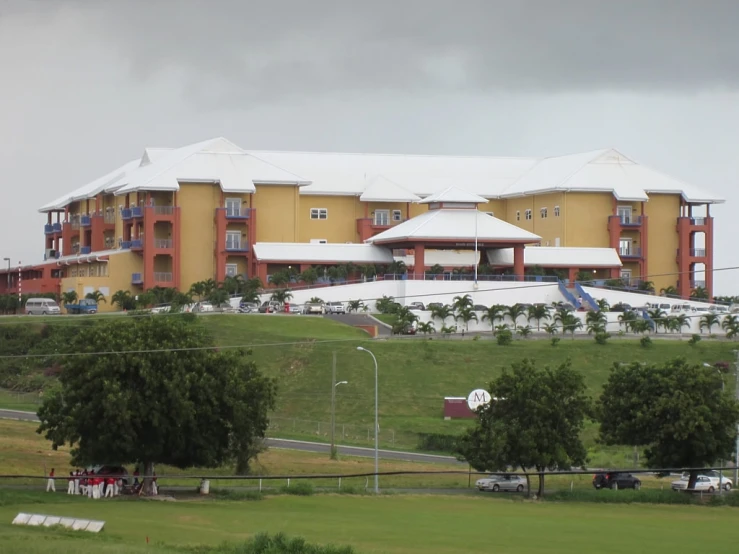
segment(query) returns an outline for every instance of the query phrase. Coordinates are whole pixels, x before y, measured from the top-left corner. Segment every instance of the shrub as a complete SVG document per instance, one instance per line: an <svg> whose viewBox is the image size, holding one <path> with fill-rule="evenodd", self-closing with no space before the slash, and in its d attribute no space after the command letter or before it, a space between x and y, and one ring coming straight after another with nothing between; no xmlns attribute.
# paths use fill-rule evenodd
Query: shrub
<svg viewBox="0 0 739 554"><path fill-rule="evenodd" d="M215 497L221 500L246 501L256 501L263 500L264 496L262 492L253 490L246 490L242 491L233 489L211 489L210 494Z"/></svg>
<svg viewBox="0 0 739 554"><path fill-rule="evenodd" d="M214 546L206 546L186 547L185 551L195 554L354 554L355 550L349 546L339 547L331 545L318 545L307 543L302 537L290 538L280 533L273 536L266 534L259 534L244 542L238 543L224 543Z"/></svg>
<svg viewBox="0 0 739 554"><path fill-rule="evenodd" d="M642 347L647 348L651 346L652 344L652 339L648 336L644 336L640 339L640 343Z"/></svg>
<svg viewBox="0 0 739 554"><path fill-rule="evenodd" d="M280 489L280 492L284 494L299 496L312 496L314 493L314 489L313 485L304 481L300 481L296 483L289 486L285 486Z"/></svg>
<svg viewBox="0 0 739 554"><path fill-rule="evenodd" d="M558 337L552 337L551 340L551 345L553 346L557 346L559 343L561 339Z"/></svg>
<svg viewBox="0 0 739 554"><path fill-rule="evenodd" d="M497 344L503 346L510 345L512 341L513 337L512 332L508 329L503 329L498 332L497 337Z"/></svg>
<svg viewBox="0 0 739 554"><path fill-rule="evenodd" d="M609 333L605 332L599 332L595 334L595 341L596 343L601 345L605 345L607 341L611 336ZM644 337L647 338L649 337Z"/></svg>
<svg viewBox="0 0 739 554"><path fill-rule="evenodd" d="M417 448L422 451L443 452L456 452L459 437L455 435L436 433L418 433L418 443Z"/></svg>
<svg viewBox="0 0 739 554"><path fill-rule="evenodd" d="M688 344L692 346L694 346L699 342L701 341L701 336L698 334L693 334L689 340L688 339Z"/></svg>
<svg viewBox="0 0 739 554"><path fill-rule="evenodd" d="M596 490L576 490L571 491L561 490L544 495L542 499L548 501L558 501L625 504L636 503L665 504L687 504L698 503L699 498L692 494L674 492L670 489L666 490L612 490L608 489Z"/></svg>

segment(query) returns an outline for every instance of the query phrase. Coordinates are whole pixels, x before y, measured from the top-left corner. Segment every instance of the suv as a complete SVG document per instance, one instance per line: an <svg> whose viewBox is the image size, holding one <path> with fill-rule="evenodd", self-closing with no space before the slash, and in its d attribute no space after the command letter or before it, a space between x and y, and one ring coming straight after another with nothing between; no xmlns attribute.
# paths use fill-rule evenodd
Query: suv
<svg viewBox="0 0 739 554"><path fill-rule="evenodd" d="M411 302L408 306L408 310L413 310L424 311L425 307L423 303L421 302Z"/></svg>
<svg viewBox="0 0 739 554"><path fill-rule="evenodd" d="M628 473L620 473L614 472L612 473L599 473L594 475L592 481L594 488L598 489L606 488L615 489L632 488L638 491L641 487L641 482L639 479Z"/></svg>
<svg viewBox="0 0 739 554"><path fill-rule="evenodd" d="M280 311L281 306L279 302L273 301L265 301L258 309L259 313L275 313Z"/></svg>
<svg viewBox="0 0 739 554"><path fill-rule="evenodd" d="M342 302L327 302L326 305L326 313L333 314L346 314L346 308Z"/></svg>
<svg viewBox="0 0 739 554"><path fill-rule="evenodd" d="M303 313L307 315L322 315L326 313L326 308L325 310L324 304L316 302L306 302L303 309Z"/></svg>

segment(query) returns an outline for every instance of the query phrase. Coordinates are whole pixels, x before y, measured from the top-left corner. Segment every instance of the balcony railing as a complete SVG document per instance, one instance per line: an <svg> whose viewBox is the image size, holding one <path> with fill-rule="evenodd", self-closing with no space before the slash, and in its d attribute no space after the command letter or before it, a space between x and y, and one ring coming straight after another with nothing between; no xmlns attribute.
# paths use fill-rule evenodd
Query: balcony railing
<svg viewBox="0 0 739 554"><path fill-rule="evenodd" d="M80 222L79 218L74 218L76 219L72 219L70 223L71 229L75 230L79 230L80 226Z"/></svg>
<svg viewBox="0 0 739 554"><path fill-rule="evenodd" d="M121 211L121 216L123 220L126 220L131 219L132 215L132 210L129 208L123 208Z"/></svg>
<svg viewBox="0 0 739 554"><path fill-rule="evenodd" d="M129 250L131 247L132 241L121 241L121 249L125 250Z"/></svg>
<svg viewBox="0 0 739 554"><path fill-rule="evenodd" d="M624 215L622 214L618 216L620 220L621 225L625 227L629 227L630 226L634 227L642 225L642 216L638 215Z"/></svg>
<svg viewBox="0 0 739 554"><path fill-rule="evenodd" d="M236 243L232 243L226 242L226 251L231 252L248 252L249 248L247 244Z"/></svg>
<svg viewBox="0 0 739 554"><path fill-rule="evenodd" d="M695 280L697 281L691 281L690 284L690 288L692 289L701 288L705 288L706 283L704 282L706 281L699 281Z"/></svg>
<svg viewBox="0 0 739 554"><path fill-rule="evenodd" d="M626 248L619 248L619 254L621 258L641 258L641 249L636 247Z"/></svg>
<svg viewBox="0 0 739 554"><path fill-rule="evenodd" d="M154 272L154 281L157 283L169 283L173 282L173 273L169 272Z"/></svg>
<svg viewBox="0 0 739 554"><path fill-rule="evenodd" d="M142 273L132 273L131 282L132 284L137 285L143 284L143 278Z"/></svg>
<svg viewBox="0 0 739 554"><path fill-rule="evenodd" d="M154 242L154 247L157 249L168 249L173 247L173 241L170 239L155 239Z"/></svg>
<svg viewBox="0 0 739 554"><path fill-rule="evenodd" d="M90 216L86 215L82 215L80 219L80 225L83 227L89 227L91 224L91 220Z"/></svg>
<svg viewBox="0 0 739 554"><path fill-rule="evenodd" d="M130 241L130 248L133 249L142 249L143 247L143 241L140 239L134 239Z"/></svg>
<svg viewBox="0 0 739 554"><path fill-rule="evenodd" d="M143 210L141 207L137 206L133 206L130 208L131 212L131 217L134 218L139 218L143 217Z"/></svg>
<svg viewBox="0 0 739 554"><path fill-rule="evenodd" d="M225 208L225 214L227 219L249 219L251 214L251 209L244 207L237 208L230 206Z"/></svg>
<svg viewBox="0 0 739 554"><path fill-rule="evenodd" d="M156 215L172 215L174 212L174 207L172 206L153 206L154 210L153 210Z"/></svg>
<svg viewBox="0 0 739 554"><path fill-rule="evenodd" d="M104 214L104 223L109 224L114 224L115 222L115 213L113 212L109 212L109 211Z"/></svg>
<svg viewBox="0 0 739 554"><path fill-rule="evenodd" d="M72 252L76 254L79 253L80 247L80 246L77 242L76 244L72 244L72 246L71 248Z"/></svg>
<svg viewBox="0 0 739 554"><path fill-rule="evenodd" d="M705 257L706 255L706 249L704 248L692 248L694 249L690 249L690 256L693 257Z"/></svg>
<svg viewBox="0 0 739 554"><path fill-rule="evenodd" d="M80 254L82 255L86 255L91 253L91 247L89 246L84 246L80 247Z"/></svg>
<svg viewBox="0 0 739 554"><path fill-rule="evenodd" d="M53 231L56 233L61 233L62 231L62 224L60 223L54 223L53 226Z"/></svg>
<svg viewBox="0 0 739 554"><path fill-rule="evenodd" d="M54 231L53 225L51 224L45 224L44 226L44 230L45 234L52 234Z"/></svg>
<svg viewBox="0 0 739 554"><path fill-rule="evenodd" d="M702 217L691 217L690 220L691 225L702 226L706 224L706 218Z"/></svg>

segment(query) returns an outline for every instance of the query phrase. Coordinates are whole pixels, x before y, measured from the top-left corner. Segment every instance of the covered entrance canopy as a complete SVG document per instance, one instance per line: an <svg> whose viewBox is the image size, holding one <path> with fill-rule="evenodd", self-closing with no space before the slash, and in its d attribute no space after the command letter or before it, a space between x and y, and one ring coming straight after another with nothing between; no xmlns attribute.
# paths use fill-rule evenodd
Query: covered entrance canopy
<svg viewBox="0 0 739 554"><path fill-rule="evenodd" d="M425 270L425 249L446 250L471 250L512 248L514 255L514 275L523 280L524 270L524 248L526 244L540 244L541 237L487 214L478 211L477 206L488 202L485 198L451 187L442 192L423 199L418 203L429 204L429 211L393 227L364 241L368 243L395 249L414 249L414 271L423 274Z"/></svg>

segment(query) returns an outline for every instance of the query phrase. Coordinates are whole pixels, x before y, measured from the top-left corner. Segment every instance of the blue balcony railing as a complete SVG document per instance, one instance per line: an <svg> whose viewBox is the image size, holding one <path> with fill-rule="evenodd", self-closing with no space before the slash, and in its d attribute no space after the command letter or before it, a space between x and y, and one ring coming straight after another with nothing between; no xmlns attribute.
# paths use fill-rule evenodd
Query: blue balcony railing
<svg viewBox="0 0 739 554"><path fill-rule="evenodd" d="M142 273L132 273L131 282L131 283L136 285L143 284L143 278Z"/></svg>
<svg viewBox="0 0 739 554"><path fill-rule="evenodd" d="M80 225L83 227L87 227L91 225L91 220L90 216L84 215L80 217Z"/></svg>
<svg viewBox="0 0 739 554"><path fill-rule="evenodd" d="M131 248L131 241L121 241L121 249L128 250Z"/></svg>
<svg viewBox="0 0 739 554"><path fill-rule="evenodd" d="M57 251L55 251L54 256L57 260L58 259L61 257L61 252Z"/></svg>
<svg viewBox="0 0 739 554"><path fill-rule="evenodd" d="M91 253L91 247L89 246L82 246L80 249L80 254L82 255L86 255Z"/></svg>
<svg viewBox="0 0 739 554"><path fill-rule="evenodd" d="M45 234L49 234L53 233L54 229L52 224L47 224L44 226L44 230Z"/></svg>
<svg viewBox="0 0 739 554"><path fill-rule="evenodd" d="M143 241L140 239L135 239L131 241L130 242L130 248L133 249L142 249L143 247Z"/></svg>
<svg viewBox="0 0 739 554"><path fill-rule="evenodd" d="M138 218L143 217L143 208L141 207L135 206L131 208L130 207L131 212L131 216L134 218Z"/></svg>
<svg viewBox="0 0 739 554"><path fill-rule="evenodd" d="M53 231L56 233L61 233L62 231L62 224L60 223L54 223L53 226Z"/></svg>
<svg viewBox="0 0 739 554"><path fill-rule="evenodd" d="M132 215L132 210L129 208L123 208L121 211L121 216L123 220L126 220L131 219Z"/></svg>

